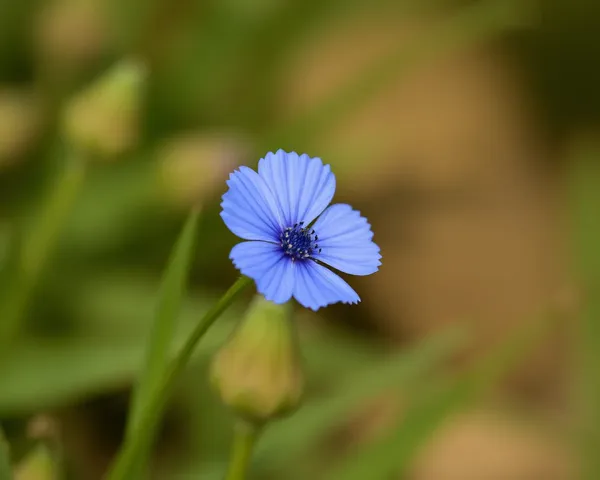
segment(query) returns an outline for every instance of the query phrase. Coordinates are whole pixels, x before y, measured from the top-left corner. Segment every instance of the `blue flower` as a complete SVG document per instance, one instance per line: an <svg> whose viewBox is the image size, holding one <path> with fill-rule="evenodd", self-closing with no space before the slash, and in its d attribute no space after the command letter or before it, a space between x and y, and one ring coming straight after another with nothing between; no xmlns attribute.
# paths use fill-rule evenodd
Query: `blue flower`
<svg viewBox="0 0 600 480"><path fill-rule="evenodd" d="M348 284L328 267L353 275L368 275L376 272L381 264L380 248L372 241L373 234L368 221L348 205L338 204L328 206L334 196L336 181L329 165L323 165L321 159L278 150L275 154L269 153L259 161L258 172L243 166L231 174L227 184L230 188L223 196L221 217L232 232L246 241L235 246L229 256L241 273L255 280L259 292L268 300L278 303L285 303L293 296L301 305L314 310L337 302L358 303L361 299Z"/></svg>

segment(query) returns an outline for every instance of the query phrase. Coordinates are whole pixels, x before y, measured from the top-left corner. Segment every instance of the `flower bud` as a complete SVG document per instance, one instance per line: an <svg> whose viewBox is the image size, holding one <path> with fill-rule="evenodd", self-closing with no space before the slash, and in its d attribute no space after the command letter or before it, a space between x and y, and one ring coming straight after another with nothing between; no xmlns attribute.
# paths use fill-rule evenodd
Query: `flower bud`
<svg viewBox="0 0 600 480"><path fill-rule="evenodd" d="M211 369L211 379L225 404L232 408L237 415L255 424L260 424L270 419L289 413L297 407L300 401L303 389L303 377L299 348L289 321L288 307L269 302L258 296L251 306L245 318L215 357Z"/></svg>
<svg viewBox="0 0 600 480"><path fill-rule="evenodd" d="M89 87L71 100L65 111L63 127L66 139L77 148L106 157L118 155L134 147L138 141L139 133L139 119L142 100L142 88L146 73L143 65L132 61L123 61L116 65Z"/></svg>
<svg viewBox="0 0 600 480"><path fill-rule="evenodd" d="M14 480L56 480L58 477L58 470L56 462L46 447L42 446L38 446L35 450L28 454L22 462L17 467L14 474Z"/></svg>
<svg viewBox="0 0 600 480"><path fill-rule="evenodd" d="M178 135L167 140L158 151L160 181L166 199L175 206L180 206L188 209L191 205L196 204L213 194L221 188L232 170L242 163L244 157L249 148L246 139L233 132L189 132Z"/></svg>

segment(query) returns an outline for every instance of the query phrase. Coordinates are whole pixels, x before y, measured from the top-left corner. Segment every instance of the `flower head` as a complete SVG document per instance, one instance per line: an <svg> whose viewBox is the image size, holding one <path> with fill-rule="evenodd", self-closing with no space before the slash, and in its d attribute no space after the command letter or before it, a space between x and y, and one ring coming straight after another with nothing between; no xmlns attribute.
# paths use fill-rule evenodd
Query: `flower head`
<svg viewBox="0 0 600 480"><path fill-rule="evenodd" d="M329 165L323 165L321 159L278 150L275 154L269 153L259 161L258 173L247 167L241 167L232 173L228 181L229 190L223 196L221 217L232 232L247 241L236 245L229 256L241 273L255 280L258 290L268 300L278 303L285 303L293 296L301 305L314 310L336 302L357 303L361 300L356 292L331 269L355 275L370 275L378 270L381 257L379 248L372 240L373 235L368 221L348 205L338 204L328 206L334 196L336 181Z"/></svg>

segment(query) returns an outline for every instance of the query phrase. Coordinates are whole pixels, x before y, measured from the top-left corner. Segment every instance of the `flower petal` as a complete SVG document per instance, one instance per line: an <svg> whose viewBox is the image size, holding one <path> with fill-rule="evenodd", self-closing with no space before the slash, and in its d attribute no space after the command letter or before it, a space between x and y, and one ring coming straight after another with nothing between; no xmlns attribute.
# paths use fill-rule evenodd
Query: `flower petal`
<svg viewBox="0 0 600 480"><path fill-rule="evenodd" d="M338 275L313 261L301 261L295 263L295 282L293 295L299 303L306 307L316 311L321 307L338 302L349 303L358 303L360 299L356 292Z"/></svg>
<svg viewBox="0 0 600 480"><path fill-rule="evenodd" d="M259 292L264 295L266 299L278 303L285 303L291 298L294 286L294 262L282 252L280 245L256 241L238 243L232 250L230 256L235 266L245 275L255 280Z"/></svg>
<svg viewBox="0 0 600 480"><path fill-rule="evenodd" d="M335 178L329 165L323 165L321 158L310 158L307 154L299 155L295 152L287 153L280 149L275 153L269 152L264 158L259 161L258 170L259 174L265 181L276 199L284 221L287 227L303 221L308 225L328 206L335 192L336 184Z"/></svg>
<svg viewBox="0 0 600 480"><path fill-rule="evenodd" d="M280 211L271 191L262 178L250 168L243 166L231 174L227 184L230 188L223 196L221 216L229 229L238 236L247 240L260 240L272 242L279 242L279 237L283 226Z"/></svg>
<svg viewBox="0 0 600 480"><path fill-rule="evenodd" d="M380 248L372 241L373 235L369 223L359 212L344 204L336 204L328 208L315 223L313 227L318 237L318 244L321 251L313 254L314 258L340 271L355 275L368 275L376 272L381 264Z"/></svg>

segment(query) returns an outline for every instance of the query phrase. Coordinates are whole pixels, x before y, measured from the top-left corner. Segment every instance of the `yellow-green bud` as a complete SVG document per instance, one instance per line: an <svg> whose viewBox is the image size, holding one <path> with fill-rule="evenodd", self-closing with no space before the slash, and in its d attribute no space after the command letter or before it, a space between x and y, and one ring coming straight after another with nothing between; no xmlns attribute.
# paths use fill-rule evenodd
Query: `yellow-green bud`
<svg viewBox="0 0 600 480"><path fill-rule="evenodd" d="M164 188L165 197L176 206L182 206L187 209L191 205L196 204L213 194L224 184L230 172L239 165L249 149L246 140L233 132L188 132L171 138L165 142L159 150L159 171L161 183Z"/></svg>
<svg viewBox="0 0 600 480"><path fill-rule="evenodd" d="M113 67L89 87L74 97L66 107L63 126L65 138L74 146L85 151L97 154L103 157L111 157L125 152L137 144L139 135L139 121L146 70L142 64L132 61L122 61Z"/></svg>
<svg viewBox="0 0 600 480"><path fill-rule="evenodd" d="M16 468L14 474L14 480L57 480L58 476L58 471L56 462L51 455L47 448L43 446L39 446L27 456L25 458Z"/></svg>
<svg viewBox="0 0 600 480"><path fill-rule="evenodd" d="M274 304L258 296L251 306L245 318L215 357L211 369L211 379L225 404L232 408L237 415L256 424L260 424L268 420L291 412L298 406L302 394L304 382L299 347L289 320L289 307Z"/></svg>

